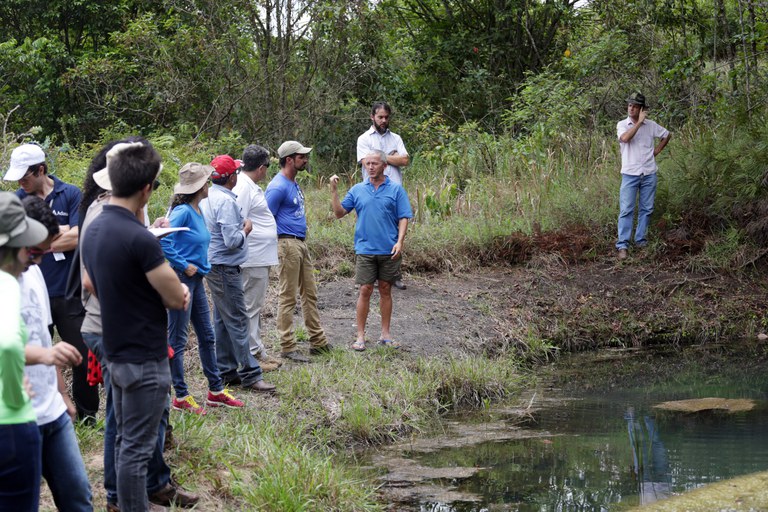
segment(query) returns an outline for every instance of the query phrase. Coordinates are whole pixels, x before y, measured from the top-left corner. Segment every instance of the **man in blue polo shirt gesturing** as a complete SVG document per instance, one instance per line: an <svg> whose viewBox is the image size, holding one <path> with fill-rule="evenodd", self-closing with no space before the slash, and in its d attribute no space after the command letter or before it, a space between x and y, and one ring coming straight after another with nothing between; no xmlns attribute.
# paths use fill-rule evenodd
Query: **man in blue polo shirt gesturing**
<svg viewBox="0 0 768 512"><path fill-rule="evenodd" d="M365 329L374 283L378 280L380 298L381 334L378 344L398 348L399 344L393 341L390 331L391 316L393 307L391 291L392 284L400 274L401 259L408 222L413 216L406 190L383 174L387 164L387 157L382 151L374 150L363 159L369 181L355 185L347 193L343 201L339 201L337 188L338 176L331 176L332 209L337 218L342 218L354 209L357 215L354 238L356 258L356 283L360 285L356 309L357 337L351 348L358 351L365 350Z"/></svg>

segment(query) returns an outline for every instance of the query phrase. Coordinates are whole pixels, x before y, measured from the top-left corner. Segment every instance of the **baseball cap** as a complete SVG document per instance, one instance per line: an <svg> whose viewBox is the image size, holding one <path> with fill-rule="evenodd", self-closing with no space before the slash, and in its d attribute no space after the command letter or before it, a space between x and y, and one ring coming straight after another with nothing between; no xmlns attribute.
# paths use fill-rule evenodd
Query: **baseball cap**
<svg viewBox="0 0 768 512"><path fill-rule="evenodd" d="M124 142L115 144L107 153L106 158L106 167L94 173L93 178L98 186L107 191L112 191L112 187L110 175L110 163L114 168L114 164L117 160L123 151L132 148L146 146L144 142L135 141L137 142ZM159 177L163 169L163 164L161 163L156 175L156 179ZM157 181L156 185L160 183Z"/></svg>
<svg viewBox="0 0 768 512"><path fill-rule="evenodd" d="M33 165L45 162L46 157L42 148L35 144L28 143L19 146L12 151L11 155L10 166L4 175L3 180L10 181L17 181L24 177L29 167Z"/></svg>
<svg viewBox="0 0 768 512"><path fill-rule="evenodd" d="M278 149L278 156L281 158L295 154L307 154L312 151L312 147L305 147L300 143L296 141L285 141Z"/></svg>
<svg viewBox="0 0 768 512"><path fill-rule="evenodd" d="M214 171L213 167L209 165L204 165L196 162L192 162L184 165L179 171L179 181L174 188L174 194L193 194L200 190L206 183L211 175Z"/></svg>
<svg viewBox="0 0 768 512"><path fill-rule="evenodd" d="M0 246L17 247L24 247L33 246L42 242L48 237L48 230L43 224L27 216L23 205L21 201L14 193L8 192L0 192Z"/></svg>
<svg viewBox="0 0 768 512"><path fill-rule="evenodd" d="M94 180L98 186L105 190L110 191L112 190L112 186L109 174L110 162L114 163L117 159L120 153L125 150L130 148L143 146L143 142L131 142L129 143L117 143L107 152L106 159L106 167L93 174ZM161 164L160 170L162 170L162 166Z"/></svg>
<svg viewBox="0 0 768 512"><path fill-rule="evenodd" d="M229 177L231 175L236 173L239 167L233 158L228 155L218 155L210 163L214 170L211 175L212 179L217 179Z"/></svg>

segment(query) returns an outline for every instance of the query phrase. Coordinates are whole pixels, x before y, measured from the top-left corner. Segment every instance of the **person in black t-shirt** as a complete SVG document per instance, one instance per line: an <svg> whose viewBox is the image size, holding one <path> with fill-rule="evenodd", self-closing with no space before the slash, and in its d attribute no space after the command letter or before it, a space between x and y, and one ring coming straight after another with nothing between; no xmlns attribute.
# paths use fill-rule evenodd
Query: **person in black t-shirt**
<svg viewBox="0 0 768 512"><path fill-rule="evenodd" d="M147 204L161 167L159 154L147 142L118 143L107 153L107 165L98 178L108 179L112 190L112 198L88 229L81 248L85 271L82 284L100 300L103 329L103 344L110 372L117 429L115 452L118 500L121 511L145 511L149 506L146 493L146 471L156 440L158 428L168 397L171 381L167 349L167 309L185 309L189 302L189 292L166 262L159 242L136 218L136 212Z"/></svg>

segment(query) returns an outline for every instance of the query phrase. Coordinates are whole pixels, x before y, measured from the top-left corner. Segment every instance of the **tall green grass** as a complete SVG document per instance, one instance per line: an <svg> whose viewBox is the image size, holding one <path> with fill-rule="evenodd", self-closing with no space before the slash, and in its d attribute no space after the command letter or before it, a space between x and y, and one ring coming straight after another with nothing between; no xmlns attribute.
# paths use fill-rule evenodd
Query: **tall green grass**
<svg viewBox="0 0 768 512"><path fill-rule="evenodd" d="M458 270L476 265L478 252L493 245L494 240L516 233L526 236L583 226L588 229L597 247L611 248L615 234L620 178L620 159L615 136L592 131L566 133L535 129L522 138L484 133L471 123L454 131L441 129L440 145L413 155L411 165L404 170L404 181L415 213L406 242L406 268L421 270ZM707 128L695 127L681 129L658 159L660 177L654 221L669 229L688 223L706 227L709 246L708 254L721 254L734 243L730 229L738 230L748 250L734 261L703 261L697 267L726 268L754 260L760 254L753 245L768 241L768 223L750 206L764 198L768 164L768 130L756 115L749 124L735 118ZM359 167L353 163L344 168L329 168L321 154L312 154L311 172L298 175L307 200L310 246L325 279L339 272L347 276L353 252L354 215L339 221L331 214L328 177L336 172L342 176L341 194L359 180ZM237 157L244 142L231 137L219 141L185 142L168 135L149 135L165 161L160 186L150 201L150 217L162 216L167 210L179 167L189 161L207 162L223 150ZM81 185L90 158L102 144L91 144L75 148L51 145L48 149L53 170L62 180ZM726 234L721 252L715 247L722 234ZM3 190L16 189L15 183L2 183ZM263 187L279 169L275 164ZM105 132L105 137L118 137L126 134ZM652 228L651 242L660 232Z"/></svg>

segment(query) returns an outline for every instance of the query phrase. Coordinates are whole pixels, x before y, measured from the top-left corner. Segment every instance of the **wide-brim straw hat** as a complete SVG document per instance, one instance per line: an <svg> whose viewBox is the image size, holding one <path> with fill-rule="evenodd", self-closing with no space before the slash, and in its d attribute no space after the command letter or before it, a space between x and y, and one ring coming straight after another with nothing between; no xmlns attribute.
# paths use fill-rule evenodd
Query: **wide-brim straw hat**
<svg viewBox="0 0 768 512"><path fill-rule="evenodd" d="M174 188L174 194L193 194L200 190L207 182L209 178L214 171L213 167L209 165L204 165L196 162L192 162L184 165L179 171L179 181Z"/></svg>

